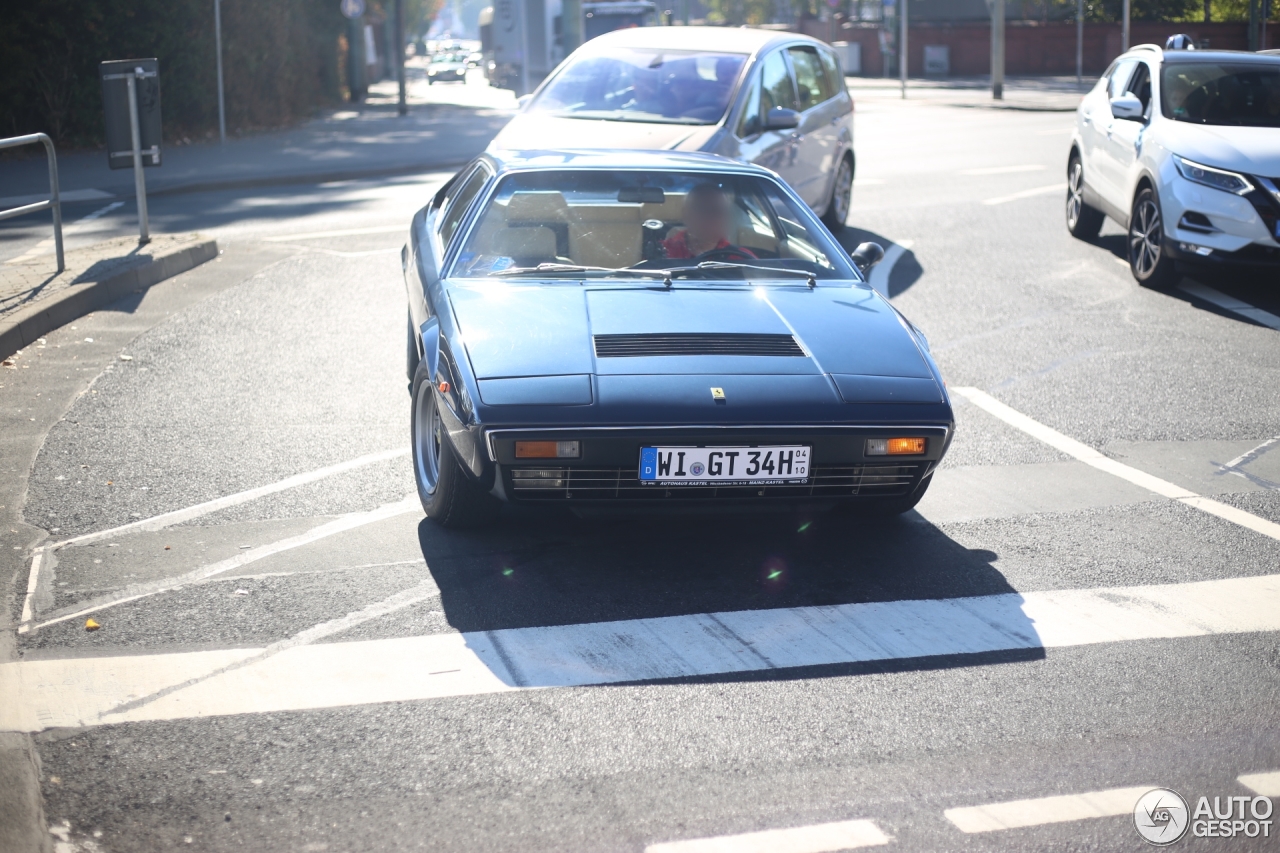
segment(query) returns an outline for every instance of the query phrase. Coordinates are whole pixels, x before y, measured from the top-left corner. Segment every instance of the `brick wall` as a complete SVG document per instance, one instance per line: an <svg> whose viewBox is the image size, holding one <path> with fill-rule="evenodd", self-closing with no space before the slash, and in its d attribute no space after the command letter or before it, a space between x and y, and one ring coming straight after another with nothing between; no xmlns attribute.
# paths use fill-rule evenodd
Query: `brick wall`
<svg viewBox="0 0 1280 853"><path fill-rule="evenodd" d="M1075 73L1076 29L1074 24L1041 24L1010 22L1006 24L1006 75L1066 75ZM909 76L924 76L923 55L925 45L948 45L950 49L950 66L953 77L990 74L990 22L970 23L910 25L909 38ZM1247 49L1247 23L1180 23L1132 22L1131 27L1131 44L1153 43L1162 45L1168 36L1179 33L1189 34L1198 41L1208 39L1211 48ZM804 28L807 34L829 41L840 40L862 44L862 76L880 76L883 68L878 27L857 26L842 28L828 22L806 21ZM1083 65L1085 75L1099 75L1121 51L1121 29L1119 24L1086 24L1084 28ZM1268 27L1268 47L1280 47L1280 26ZM889 76L897 76L895 65Z"/></svg>

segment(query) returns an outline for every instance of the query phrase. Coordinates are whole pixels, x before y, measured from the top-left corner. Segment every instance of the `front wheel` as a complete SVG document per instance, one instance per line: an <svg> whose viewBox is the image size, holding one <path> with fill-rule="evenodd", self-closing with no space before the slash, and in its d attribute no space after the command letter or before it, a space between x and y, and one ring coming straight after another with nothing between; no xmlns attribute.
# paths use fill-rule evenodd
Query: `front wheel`
<svg viewBox="0 0 1280 853"><path fill-rule="evenodd" d="M1137 194L1130 217L1128 248L1128 259L1132 275L1140 284L1154 288L1170 287L1175 278L1175 263L1164 250L1164 237L1163 224L1158 197L1152 188L1147 187Z"/></svg>
<svg viewBox="0 0 1280 853"><path fill-rule="evenodd" d="M419 365L414 377L411 422L412 455L416 487L426 516L442 527L455 528L475 526L490 519L496 509L496 501L466 476L445 435L432 380L424 363Z"/></svg>
<svg viewBox="0 0 1280 853"><path fill-rule="evenodd" d="M1099 210L1088 205L1084 199L1085 184L1082 163L1078 155L1073 155L1068 166L1068 185L1066 201L1066 222L1069 232L1078 239L1089 240L1097 237L1104 220L1104 214Z"/></svg>
<svg viewBox="0 0 1280 853"><path fill-rule="evenodd" d="M851 156L846 156L841 159L832 188L832 194L823 219L830 229L834 232L844 227L851 208L851 199L854 174L853 162Z"/></svg>

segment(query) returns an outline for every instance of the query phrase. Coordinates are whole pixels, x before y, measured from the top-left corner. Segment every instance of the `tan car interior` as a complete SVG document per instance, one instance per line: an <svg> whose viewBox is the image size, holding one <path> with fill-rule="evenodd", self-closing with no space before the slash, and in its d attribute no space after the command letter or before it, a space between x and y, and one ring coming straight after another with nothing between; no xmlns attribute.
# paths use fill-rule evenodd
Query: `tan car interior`
<svg viewBox="0 0 1280 853"><path fill-rule="evenodd" d="M469 249L479 255L510 257L518 266L531 266L547 262L614 268L633 266L644 260L645 222L660 221L663 238L680 225L685 197L683 193L666 193L663 203L619 203L569 204L562 193L554 191L515 192L506 202L496 200L471 238ZM779 249L778 241L768 223L760 223L755 228L745 210L734 204L736 244L776 256Z"/></svg>

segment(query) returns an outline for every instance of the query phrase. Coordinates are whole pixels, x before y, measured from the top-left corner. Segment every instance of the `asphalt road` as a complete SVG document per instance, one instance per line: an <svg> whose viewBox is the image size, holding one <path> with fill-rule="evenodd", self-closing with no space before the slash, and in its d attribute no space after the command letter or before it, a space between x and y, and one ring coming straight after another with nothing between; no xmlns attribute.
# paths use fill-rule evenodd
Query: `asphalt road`
<svg viewBox="0 0 1280 853"><path fill-rule="evenodd" d="M1188 294L1139 288L1118 260L1120 237L1112 224L1095 245L1070 239L1062 222L1062 176L1070 114L978 110L868 97L858 104L859 179L845 244L876 238L896 247L875 280L928 336L958 406L956 443L919 511L877 526L831 516L597 521L515 515L482 532L442 532L412 502L397 230L444 176L170 197L152 215L219 235L221 258L52 334L0 374L6 481L1 570L13 583L0 684L37 684L57 701L0 707L0 722L35 734L45 819L67 851L235 850L695 851L711 847L653 845L771 830L797 830L727 850L1142 850L1128 789L1170 787L1188 799L1280 793L1280 624L1275 608L1280 540L1280 333ZM1277 294L1259 279L1205 279L1198 283L1277 312ZM35 547L132 524L136 527L42 551L26 632L17 634ZM1178 849L1276 850L1271 838L1184 838ZM802 828L824 825L844 840L816 846Z"/></svg>

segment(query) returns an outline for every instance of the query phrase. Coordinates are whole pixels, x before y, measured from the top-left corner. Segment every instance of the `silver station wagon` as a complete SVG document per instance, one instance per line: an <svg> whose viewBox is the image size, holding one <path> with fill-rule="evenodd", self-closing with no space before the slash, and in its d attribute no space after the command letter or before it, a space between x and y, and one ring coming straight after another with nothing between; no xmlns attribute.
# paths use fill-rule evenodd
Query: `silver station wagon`
<svg viewBox="0 0 1280 853"><path fill-rule="evenodd" d="M823 42L793 33L713 27L648 27L615 31L589 41L568 57L529 98L520 112L490 144L489 151L567 148L677 150L713 153L766 167L781 176L832 229L842 226L848 216L856 160L853 149L853 105L835 54Z"/></svg>

